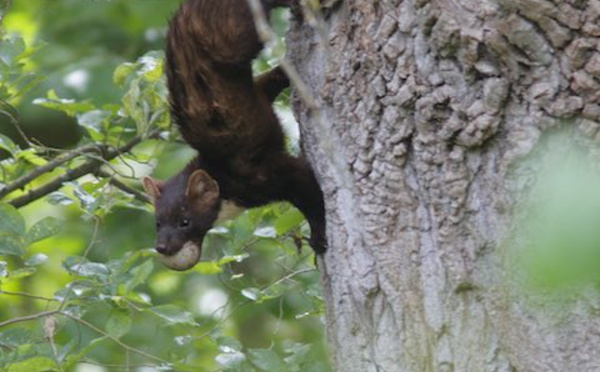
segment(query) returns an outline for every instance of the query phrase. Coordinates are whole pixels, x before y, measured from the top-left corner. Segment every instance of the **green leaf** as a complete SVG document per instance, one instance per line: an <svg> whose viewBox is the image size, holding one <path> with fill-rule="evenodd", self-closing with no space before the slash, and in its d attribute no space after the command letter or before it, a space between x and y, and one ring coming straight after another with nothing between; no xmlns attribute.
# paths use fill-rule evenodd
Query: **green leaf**
<svg viewBox="0 0 600 372"><path fill-rule="evenodd" d="M114 267L116 271L123 272L128 272L138 260L142 258L149 257L153 257L157 254L153 248L148 248L146 249L140 249L133 251L127 252L122 259L116 260L111 263L112 267Z"/></svg>
<svg viewBox="0 0 600 372"><path fill-rule="evenodd" d="M230 255L222 257L218 262L218 265L221 266L233 262L239 263L243 261L249 257L250 256L247 252L242 254L236 255Z"/></svg>
<svg viewBox="0 0 600 372"><path fill-rule="evenodd" d="M86 341L83 348L79 349L75 353L69 350L75 348L75 345L70 344L75 342L79 348L80 340L72 340L71 343L66 346L62 352L66 357L63 363L63 367L65 371L69 371L78 370L77 368L72 368L72 366L81 363L83 357L91 353L94 348L98 347L103 342L108 339L105 335L100 337Z"/></svg>
<svg viewBox="0 0 600 372"><path fill-rule="evenodd" d="M111 114L110 112L102 110L92 110L76 116L78 123L81 127L85 128L89 135L95 141L99 141L103 139L103 134L108 125Z"/></svg>
<svg viewBox="0 0 600 372"><path fill-rule="evenodd" d="M12 65L15 59L25 51L25 44L22 38L18 37L11 37L13 38L2 40L0 43L0 61L7 65Z"/></svg>
<svg viewBox="0 0 600 372"><path fill-rule="evenodd" d="M37 356L18 363L12 364L8 367L7 372L37 372L52 371L56 370L56 363L52 359L45 357Z"/></svg>
<svg viewBox="0 0 600 372"><path fill-rule="evenodd" d="M219 274L223 271L221 267L218 262L211 261L209 262L200 262L194 267L194 271L196 271L204 275L215 275Z"/></svg>
<svg viewBox="0 0 600 372"><path fill-rule="evenodd" d="M310 345L305 344L301 343L290 342L286 348L285 347L285 352L290 355L284 358L285 363L289 365L300 365L307 360L311 349Z"/></svg>
<svg viewBox="0 0 600 372"><path fill-rule="evenodd" d="M18 149L17 145L8 137L4 135L0 134L0 149L6 150L8 152L14 155L15 151L19 150Z"/></svg>
<svg viewBox="0 0 600 372"><path fill-rule="evenodd" d="M68 257L63 263L63 265L70 273L81 276L88 277L95 277L99 278L106 279L110 273L110 269L104 264L99 263L95 262L90 262L85 259L81 257Z"/></svg>
<svg viewBox="0 0 600 372"><path fill-rule="evenodd" d="M152 305L151 300L148 296L144 296L136 292L131 292L126 295L125 298L129 301L133 303L144 305ZM114 296L114 301L118 304L117 300L122 297L116 296Z"/></svg>
<svg viewBox="0 0 600 372"><path fill-rule="evenodd" d="M224 353L217 355L215 359L217 363L226 368L238 368L246 361L246 357L243 353L239 352L232 352L230 353Z"/></svg>
<svg viewBox="0 0 600 372"><path fill-rule="evenodd" d="M125 84L126 80L135 70L136 65L132 63L128 62L127 62L118 66L115 70L113 76L113 80L115 84L119 86L123 86Z"/></svg>
<svg viewBox="0 0 600 372"><path fill-rule="evenodd" d="M260 300L262 301L269 300L275 298L277 298L285 294L285 293L288 288L283 284L279 282L278 283L268 286L265 290L261 292L261 296Z"/></svg>
<svg viewBox="0 0 600 372"><path fill-rule="evenodd" d="M14 255L19 256L23 255L23 243L22 239L18 236L12 233L8 232L0 232L0 255Z"/></svg>
<svg viewBox="0 0 600 372"><path fill-rule="evenodd" d="M12 281L18 280L23 278L28 277L36 273L38 271L33 267L25 267L15 270L11 271L9 276L9 280Z"/></svg>
<svg viewBox="0 0 600 372"><path fill-rule="evenodd" d="M32 101L35 104L58 111L63 112L70 116L74 116L79 113L83 113L95 109L94 105L88 102L78 102L72 99L63 99L59 98L53 90L50 90L47 95L47 98L38 98Z"/></svg>
<svg viewBox="0 0 600 372"><path fill-rule="evenodd" d="M23 236L25 233L25 222L23 218L16 208L8 204L4 203L0 203L0 233L10 233L14 234L18 236Z"/></svg>
<svg viewBox="0 0 600 372"><path fill-rule="evenodd" d="M67 297L71 298L90 297L96 295L102 289L96 283L88 280L80 280L78 281L74 281L68 284L67 286L56 293L55 296L58 299L63 300Z"/></svg>
<svg viewBox="0 0 600 372"><path fill-rule="evenodd" d="M275 228L271 226L264 226L266 227L261 227L255 230L254 233L255 236L265 238L274 238L277 236L277 232Z"/></svg>
<svg viewBox="0 0 600 372"><path fill-rule="evenodd" d="M54 192L48 196L48 202L53 205L69 205L73 203L75 201L65 194L61 192Z"/></svg>
<svg viewBox="0 0 600 372"><path fill-rule="evenodd" d="M253 301L258 301L260 300L262 295L261 291L258 288L250 287L242 290L241 293L243 296Z"/></svg>
<svg viewBox="0 0 600 372"><path fill-rule="evenodd" d="M152 259L145 260L145 262L131 270L133 277L125 283L126 292L129 292L136 288L139 285L145 282L153 271L153 264Z"/></svg>
<svg viewBox="0 0 600 372"><path fill-rule="evenodd" d="M16 97L22 96L45 80L45 76L36 76L32 74L28 74L30 75L22 76L16 83L18 86L18 91L13 95L12 100Z"/></svg>
<svg viewBox="0 0 600 372"><path fill-rule="evenodd" d="M29 258L24 262L25 266L38 266L48 261L48 256L44 254L38 253L40 254L36 254Z"/></svg>
<svg viewBox="0 0 600 372"><path fill-rule="evenodd" d="M132 321L131 314L121 311L114 311L111 315L107 322L106 326L106 330L108 334L117 339L121 337L128 332L131 328Z"/></svg>
<svg viewBox="0 0 600 372"><path fill-rule="evenodd" d="M137 84L132 84L127 93L123 97L123 110L124 114L125 114L133 119L137 126L138 130L142 129L146 127L146 119L143 112L139 106L141 92Z"/></svg>
<svg viewBox="0 0 600 372"><path fill-rule="evenodd" d="M79 265L74 266L73 269L75 273L81 276L86 276L105 277L109 275L110 273L109 269L103 264L95 262L86 262L88 263L83 263Z"/></svg>
<svg viewBox="0 0 600 372"><path fill-rule="evenodd" d="M274 251L278 251L282 247L282 243L279 239L271 238L263 238L256 241L257 242L253 245L253 249L258 252L258 251L265 252Z"/></svg>
<svg viewBox="0 0 600 372"><path fill-rule="evenodd" d="M47 160L38 155L34 149L26 149L28 150L19 151L16 156L17 159L21 159L24 160L29 163L36 166L41 166L46 164Z"/></svg>
<svg viewBox="0 0 600 372"><path fill-rule="evenodd" d="M147 309L152 313L167 321L168 324L184 324L197 325L192 314L184 310L177 306L173 305L161 305L157 306Z"/></svg>
<svg viewBox="0 0 600 372"><path fill-rule="evenodd" d="M97 200L94 196L89 193L82 187L78 183L70 182L68 184L74 187L73 194L78 198L81 203L82 207L88 211L92 211L95 204Z"/></svg>
<svg viewBox="0 0 600 372"><path fill-rule="evenodd" d="M31 331L24 327L15 327L17 328L8 329L0 333L0 344L8 348L14 349L22 345L26 344L31 340L33 336Z"/></svg>
<svg viewBox="0 0 600 372"><path fill-rule="evenodd" d="M170 122L170 118L169 113L167 110L161 109L156 111L151 115L151 116L149 120L150 125L156 126L163 127L167 126Z"/></svg>
<svg viewBox="0 0 600 372"><path fill-rule="evenodd" d="M244 348L243 347L239 340L229 336L219 336L216 340L216 341L219 346L219 350L222 352L226 353L230 353L236 351L240 351Z"/></svg>
<svg viewBox="0 0 600 372"><path fill-rule="evenodd" d="M145 79L151 82L155 82L159 80L163 75L162 52L152 51L145 55L140 58L139 61L141 68L140 72Z"/></svg>
<svg viewBox="0 0 600 372"><path fill-rule="evenodd" d="M283 235L292 230L299 228L301 224L305 219L301 212L294 208L291 208L275 221L275 228L278 235Z"/></svg>
<svg viewBox="0 0 600 372"><path fill-rule="evenodd" d="M283 360L274 350L270 349L251 349L247 353L251 362L257 367L262 370L269 371L282 371L286 370L286 366Z"/></svg>
<svg viewBox="0 0 600 372"><path fill-rule="evenodd" d="M59 220L53 217L45 217L37 222L34 226L31 227L27 233L26 238L26 246L36 242L40 241L49 237L55 235L60 231L61 223Z"/></svg>

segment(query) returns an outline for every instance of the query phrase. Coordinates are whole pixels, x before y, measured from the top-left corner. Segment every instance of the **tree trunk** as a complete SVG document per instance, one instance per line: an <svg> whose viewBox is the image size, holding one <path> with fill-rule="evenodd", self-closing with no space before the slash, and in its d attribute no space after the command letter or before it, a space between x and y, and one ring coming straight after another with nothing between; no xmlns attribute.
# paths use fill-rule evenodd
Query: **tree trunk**
<svg viewBox="0 0 600 372"><path fill-rule="evenodd" d="M533 306L513 282L506 258L507 246L519 247L519 239L511 239L519 221L518 205L531 191L539 169L521 165L533 151L543 154L560 151L560 146L541 145L559 128L567 128L569 141L595 138L600 118L600 0L336 0L320 2L325 5L323 20L295 22L288 36L288 48L293 62L320 108L311 108L297 96L294 109L301 126L304 149L319 178L326 198L329 250L320 264L327 306L327 329L333 363L337 371L600 371L600 319L597 315L598 297L580 299L551 309L546 305Z"/></svg>

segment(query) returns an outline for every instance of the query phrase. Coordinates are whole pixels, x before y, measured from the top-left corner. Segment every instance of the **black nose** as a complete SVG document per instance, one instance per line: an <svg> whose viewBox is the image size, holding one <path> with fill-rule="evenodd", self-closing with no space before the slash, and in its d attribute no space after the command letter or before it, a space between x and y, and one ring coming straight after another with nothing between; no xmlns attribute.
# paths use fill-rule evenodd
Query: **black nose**
<svg viewBox="0 0 600 372"><path fill-rule="evenodd" d="M166 245L157 245L155 249L160 254L167 254L168 250Z"/></svg>

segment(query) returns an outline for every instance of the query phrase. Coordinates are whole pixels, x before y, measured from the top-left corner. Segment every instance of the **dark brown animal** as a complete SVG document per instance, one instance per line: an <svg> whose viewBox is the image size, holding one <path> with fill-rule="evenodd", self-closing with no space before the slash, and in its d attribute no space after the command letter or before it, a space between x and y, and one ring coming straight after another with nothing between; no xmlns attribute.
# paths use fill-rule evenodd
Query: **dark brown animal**
<svg viewBox="0 0 600 372"><path fill-rule="evenodd" d="M193 266L199 260L201 243L206 233L213 225L225 204L234 204L246 208L264 205L274 201L289 201L305 215L311 227L311 246L319 254L326 250L324 209L322 192L308 163L303 159L290 156L285 149L283 132L272 107L273 100L290 83L281 68L276 68L255 79L252 74L251 62L263 47L256 31L252 15L245 0L190 0L182 6L171 21L167 39L166 66L172 116L184 139L198 152L198 156L178 174L164 183L147 177L144 181L145 188L155 201L157 228L156 249L167 266L181 271ZM261 0L262 5L267 12L274 6L287 5L290 0L269 1Z"/></svg>

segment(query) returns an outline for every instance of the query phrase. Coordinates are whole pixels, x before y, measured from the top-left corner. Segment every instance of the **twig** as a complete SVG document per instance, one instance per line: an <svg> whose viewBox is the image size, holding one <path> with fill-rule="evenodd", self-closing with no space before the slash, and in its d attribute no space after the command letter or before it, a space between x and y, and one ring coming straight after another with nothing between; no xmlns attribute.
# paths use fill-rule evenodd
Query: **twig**
<svg viewBox="0 0 600 372"><path fill-rule="evenodd" d="M3 322L0 322L0 328L10 325L22 322L34 320L49 316L55 315L61 313L57 310L52 310L26 316L14 318Z"/></svg>
<svg viewBox="0 0 600 372"><path fill-rule="evenodd" d="M166 364L171 365L172 363L166 360L130 346L126 344L92 324L82 319L60 310L53 310L11 319L0 323L0 328L21 322L29 321L55 315L60 315L79 323L109 339L127 351L137 354L155 361Z"/></svg>
<svg viewBox="0 0 600 372"><path fill-rule="evenodd" d="M46 338L50 344L53 356L54 361L59 372L63 372L64 370L61 364L58 351L56 345L54 337L56 332L56 316L47 316L44 321L44 332Z"/></svg>
<svg viewBox="0 0 600 372"><path fill-rule="evenodd" d="M147 195L142 192L127 185L119 180L114 176L103 170L99 170L96 174L100 177L109 179L109 183L127 193L131 194L138 200L142 202L150 203L151 199Z"/></svg>
<svg viewBox="0 0 600 372"><path fill-rule="evenodd" d="M79 359L79 363L84 363L92 365L112 369L110 370L117 369L129 371L132 368L137 368L141 369L145 368L153 370L157 366L150 364L104 364L88 359Z"/></svg>
<svg viewBox="0 0 600 372"><path fill-rule="evenodd" d="M280 65L287 75L300 97L310 109L318 109L320 106L316 99L312 95L308 87L301 78L299 74L296 70L285 57L280 59ZM267 45L272 44L275 39L273 32L269 25L268 21L263 8L259 0L246 0L251 10L255 24L259 37L263 43Z"/></svg>
<svg viewBox="0 0 600 372"><path fill-rule="evenodd" d="M104 161L109 161L115 158L120 154L129 151L143 140L147 138L152 138L158 136L159 130L152 131L149 137L137 136L133 138L130 142L118 148L110 148L107 146L99 146L103 154L102 161L93 159L88 161L77 167L67 171L67 172L44 185L30 191L23 196L12 199L8 203L17 208L23 207L31 202L47 195L52 192L58 190L66 182L72 181L95 171L100 168Z"/></svg>
<svg viewBox="0 0 600 372"><path fill-rule="evenodd" d="M294 277L305 273L312 272L316 271L316 269L310 268L306 268L308 269L297 270L299 271L292 272L282 277L276 281L265 286L262 290L265 290L271 287L279 284Z"/></svg>
<svg viewBox="0 0 600 372"><path fill-rule="evenodd" d="M81 257L86 260L89 254L96 243L99 229L100 221L98 217L94 216L95 225L94 226L94 230L90 241L88 245L83 253ZM69 286L66 293L63 298L59 306L58 310L63 311L66 306L70 296L73 292L73 287ZM75 272L78 276L80 272L83 265L79 265Z"/></svg>
<svg viewBox="0 0 600 372"><path fill-rule="evenodd" d="M38 188L32 190L20 197L10 200L9 203L10 204L17 208L22 207L62 187L63 183L77 179L87 174L92 172L99 167L102 163L98 161L88 161L80 166L68 171L64 174L56 178L52 181Z"/></svg>
<svg viewBox="0 0 600 372"><path fill-rule="evenodd" d="M12 105L5 100L1 100L0 102L3 106L13 110L15 113L15 115L4 109L5 108L0 109L0 113L8 117L11 124L17 132L21 137L25 143L31 147L33 147L33 145L28 138L19 125L18 112Z"/></svg>
<svg viewBox="0 0 600 372"><path fill-rule="evenodd" d="M241 308L253 302L248 299L240 303L235 306L229 313L222 316L212 328L200 335L195 337L195 339L201 340L206 337L207 337L218 327L222 325L229 319ZM213 314L221 308L226 308L227 304L214 311Z"/></svg>
<svg viewBox="0 0 600 372"><path fill-rule="evenodd" d="M170 365L173 364L166 360L130 346L124 343L118 339L112 336L101 329L90 323L82 319L72 315L65 312L61 312L60 314L77 322L94 331L111 340L124 349L131 352L150 359L156 361Z"/></svg>
<svg viewBox="0 0 600 372"><path fill-rule="evenodd" d="M34 295L24 292L16 292L0 290L0 295L4 294L5 295L18 296L25 297L33 299L41 300L51 302L58 302L58 300L53 298L46 297Z"/></svg>
<svg viewBox="0 0 600 372"><path fill-rule="evenodd" d="M31 172L21 177L0 189L0 199L15 190L20 189L27 185L31 181L45 173L49 172L80 155L91 152L100 152L99 146L96 144L89 144L73 150L50 161L44 165L37 168Z"/></svg>

